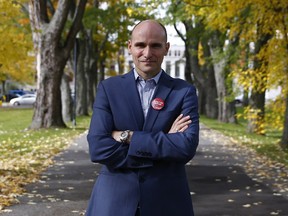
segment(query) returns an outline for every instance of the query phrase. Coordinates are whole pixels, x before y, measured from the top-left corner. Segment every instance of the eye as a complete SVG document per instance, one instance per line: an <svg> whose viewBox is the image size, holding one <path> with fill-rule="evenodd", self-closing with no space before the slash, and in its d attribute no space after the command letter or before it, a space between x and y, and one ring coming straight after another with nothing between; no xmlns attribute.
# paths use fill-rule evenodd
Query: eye
<svg viewBox="0 0 288 216"><path fill-rule="evenodd" d="M162 44L160 43L155 43L154 45L153 43L151 47L154 48L162 48Z"/></svg>
<svg viewBox="0 0 288 216"><path fill-rule="evenodd" d="M140 48L145 48L146 45L143 43L135 43L135 47Z"/></svg>

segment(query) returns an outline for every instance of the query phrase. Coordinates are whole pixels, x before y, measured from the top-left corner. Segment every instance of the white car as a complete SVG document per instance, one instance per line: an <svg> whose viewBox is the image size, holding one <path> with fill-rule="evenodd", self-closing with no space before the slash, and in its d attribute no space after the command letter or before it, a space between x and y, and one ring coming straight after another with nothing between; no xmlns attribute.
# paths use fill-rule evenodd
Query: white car
<svg viewBox="0 0 288 216"><path fill-rule="evenodd" d="M32 105L34 106L36 99L36 94L26 94L21 96L20 96L16 98L11 99L9 103L11 103L9 104L15 106L24 105Z"/></svg>

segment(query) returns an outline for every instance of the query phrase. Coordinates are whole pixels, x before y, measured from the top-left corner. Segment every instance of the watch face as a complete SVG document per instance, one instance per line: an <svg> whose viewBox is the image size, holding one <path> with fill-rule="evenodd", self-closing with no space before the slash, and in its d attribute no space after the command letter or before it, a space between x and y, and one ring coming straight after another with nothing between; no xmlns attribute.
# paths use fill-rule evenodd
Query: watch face
<svg viewBox="0 0 288 216"><path fill-rule="evenodd" d="M125 139L126 137L127 139L128 133L127 131L123 131L121 134L121 138Z"/></svg>
<svg viewBox="0 0 288 216"><path fill-rule="evenodd" d="M129 135L129 131L123 131L120 135L120 141L122 142L126 142L128 139Z"/></svg>

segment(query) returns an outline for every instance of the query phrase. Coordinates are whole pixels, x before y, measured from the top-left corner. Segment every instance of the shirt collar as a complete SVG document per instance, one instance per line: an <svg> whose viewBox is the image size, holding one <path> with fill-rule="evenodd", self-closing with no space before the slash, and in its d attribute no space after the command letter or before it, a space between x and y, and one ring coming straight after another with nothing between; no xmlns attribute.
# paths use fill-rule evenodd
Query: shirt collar
<svg viewBox="0 0 288 216"><path fill-rule="evenodd" d="M154 80L157 85L158 83L158 82L162 73L162 69L157 75L151 78L152 79ZM144 79L140 76L139 75L135 69L132 71L134 72L134 76L136 81L139 79Z"/></svg>

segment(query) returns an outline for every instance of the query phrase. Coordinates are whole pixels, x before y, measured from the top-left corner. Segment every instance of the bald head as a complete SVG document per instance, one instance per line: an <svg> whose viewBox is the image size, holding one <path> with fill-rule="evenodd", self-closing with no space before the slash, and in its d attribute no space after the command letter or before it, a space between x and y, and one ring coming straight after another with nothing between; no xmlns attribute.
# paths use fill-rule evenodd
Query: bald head
<svg viewBox="0 0 288 216"><path fill-rule="evenodd" d="M133 38L134 31L139 29L140 28L144 30L149 29L155 29L157 32L157 34L162 34L165 39L165 42L167 42L167 31L164 25L159 22L155 20L143 20L145 21L141 21L135 25L131 32L131 41Z"/></svg>

